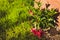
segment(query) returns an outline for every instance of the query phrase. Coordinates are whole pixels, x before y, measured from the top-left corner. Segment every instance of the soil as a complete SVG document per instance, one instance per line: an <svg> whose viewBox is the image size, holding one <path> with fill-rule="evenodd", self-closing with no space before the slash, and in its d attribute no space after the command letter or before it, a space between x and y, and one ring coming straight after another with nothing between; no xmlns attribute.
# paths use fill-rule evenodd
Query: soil
<svg viewBox="0 0 60 40"><path fill-rule="evenodd" d="M60 40L60 31L57 31L56 28L52 28L46 32L45 37L46 35L46 40Z"/></svg>

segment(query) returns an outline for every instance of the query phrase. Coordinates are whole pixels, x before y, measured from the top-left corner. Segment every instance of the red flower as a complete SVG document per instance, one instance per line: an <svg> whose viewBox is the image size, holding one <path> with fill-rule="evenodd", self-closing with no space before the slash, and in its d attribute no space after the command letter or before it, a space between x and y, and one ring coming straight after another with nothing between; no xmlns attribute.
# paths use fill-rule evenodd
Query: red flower
<svg viewBox="0 0 60 40"><path fill-rule="evenodd" d="M38 30L37 31L37 37L40 38L42 37L43 33L44 32L40 29Z"/></svg>
<svg viewBox="0 0 60 40"><path fill-rule="evenodd" d="M32 28L31 31L35 36L37 33L37 32L36 28Z"/></svg>
<svg viewBox="0 0 60 40"><path fill-rule="evenodd" d="M39 38L41 38L43 34L43 31L41 29L37 30L36 28L32 28L31 31L33 34Z"/></svg>
<svg viewBox="0 0 60 40"><path fill-rule="evenodd" d="M32 10L29 10L29 14L33 15L33 14Z"/></svg>

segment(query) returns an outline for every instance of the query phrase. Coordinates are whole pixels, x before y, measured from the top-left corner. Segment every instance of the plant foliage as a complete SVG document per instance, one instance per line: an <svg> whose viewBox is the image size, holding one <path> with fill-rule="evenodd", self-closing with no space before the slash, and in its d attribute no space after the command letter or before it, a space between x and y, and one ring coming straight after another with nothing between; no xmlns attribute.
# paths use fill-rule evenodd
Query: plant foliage
<svg viewBox="0 0 60 40"><path fill-rule="evenodd" d="M55 15L57 13L54 11L54 9L51 10L45 9L45 10L40 10L39 8L37 9L34 8L34 0L0 0L0 40L38 40L38 38L33 36L32 33L30 32L30 30L32 27L35 26L35 24L36 24L36 27L38 27L38 26L42 28L47 28L47 27L54 27L54 24L55 22L54 22L55 21L53 15ZM33 15L30 14L33 13ZM31 11L29 12L29 10ZM35 23L36 22L36 23Z"/></svg>

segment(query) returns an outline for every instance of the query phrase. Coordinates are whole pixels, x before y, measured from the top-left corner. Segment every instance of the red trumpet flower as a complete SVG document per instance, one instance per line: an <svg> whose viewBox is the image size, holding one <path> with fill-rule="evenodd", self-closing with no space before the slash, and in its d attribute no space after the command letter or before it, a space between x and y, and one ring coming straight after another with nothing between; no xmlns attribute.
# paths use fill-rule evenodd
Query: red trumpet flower
<svg viewBox="0 0 60 40"><path fill-rule="evenodd" d="M41 38L43 34L43 31L41 29L37 30L36 28L32 28L31 31L33 34L39 38Z"/></svg>
<svg viewBox="0 0 60 40"><path fill-rule="evenodd" d="M31 31L31 33L32 31L35 36L37 31L36 29L37 28L32 28Z"/></svg>
<svg viewBox="0 0 60 40"><path fill-rule="evenodd" d="M33 14L32 10L29 10L29 14L32 15L33 15Z"/></svg>
<svg viewBox="0 0 60 40"><path fill-rule="evenodd" d="M43 33L44 32L40 29L38 30L37 31L37 37L40 38L42 37Z"/></svg>

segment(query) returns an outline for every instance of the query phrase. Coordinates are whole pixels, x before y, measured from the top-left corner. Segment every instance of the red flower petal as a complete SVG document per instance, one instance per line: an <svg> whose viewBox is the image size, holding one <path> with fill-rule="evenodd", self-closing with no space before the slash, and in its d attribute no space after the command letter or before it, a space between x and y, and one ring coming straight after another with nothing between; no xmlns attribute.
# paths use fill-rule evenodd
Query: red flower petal
<svg viewBox="0 0 60 40"><path fill-rule="evenodd" d="M35 36L37 32L36 28L32 28L31 31Z"/></svg>
<svg viewBox="0 0 60 40"><path fill-rule="evenodd" d="M33 15L33 14L32 10L29 10L29 14Z"/></svg>
<svg viewBox="0 0 60 40"><path fill-rule="evenodd" d="M41 38L43 34L43 31L41 29L37 30L36 28L32 28L31 31L33 34L39 38Z"/></svg>

